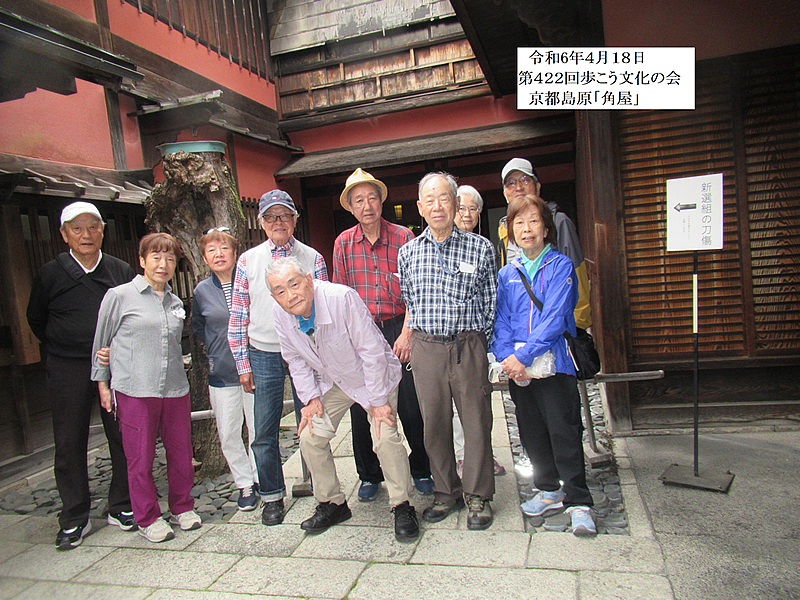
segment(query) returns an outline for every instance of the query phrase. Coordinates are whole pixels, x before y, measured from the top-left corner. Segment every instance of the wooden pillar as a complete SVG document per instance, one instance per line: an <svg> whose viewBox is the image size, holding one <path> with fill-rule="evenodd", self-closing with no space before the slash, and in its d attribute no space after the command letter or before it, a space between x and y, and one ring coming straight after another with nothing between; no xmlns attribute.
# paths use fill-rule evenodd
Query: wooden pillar
<svg viewBox="0 0 800 600"><path fill-rule="evenodd" d="M11 332L13 355L11 359L11 385L15 408L20 425L22 439L23 453L30 454L33 450L30 434L30 418L23 374L20 366L37 363L41 360L38 341L28 326L26 312L30 291L31 278L26 255L19 208L13 205L0 205L0 273L4 309Z"/></svg>
<svg viewBox="0 0 800 600"><path fill-rule="evenodd" d="M604 373L619 373L628 371L628 351L629 309L626 270L624 230L622 220L623 204L613 123L610 111L577 111L576 168L576 179L580 235L589 273L594 335L600 350ZM609 412L609 423L613 432L624 432L632 430L628 383L609 383L606 387Z"/></svg>

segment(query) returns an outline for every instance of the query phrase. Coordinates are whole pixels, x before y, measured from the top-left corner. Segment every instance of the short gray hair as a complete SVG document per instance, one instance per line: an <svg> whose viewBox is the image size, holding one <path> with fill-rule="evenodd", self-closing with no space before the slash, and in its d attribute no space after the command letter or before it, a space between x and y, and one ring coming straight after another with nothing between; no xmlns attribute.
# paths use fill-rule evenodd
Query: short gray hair
<svg viewBox="0 0 800 600"><path fill-rule="evenodd" d="M266 275L265 275L268 288L271 292L273 291L269 282L269 276L274 275L283 275L292 270L296 270L301 277L305 278L308 274L298 259L293 256L289 256L276 259L267 266Z"/></svg>
<svg viewBox="0 0 800 600"><path fill-rule="evenodd" d="M483 208L483 200L480 194L477 189L472 186L468 185L460 185L457 190L457 196L468 196L472 198L478 206L478 212L482 212Z"/></svg>
<svg viewBox="0 0 800 600"><path fill-rule="evenodd" d="M422 189L429 181L436 177L440 177L446 180L451 189L452 196L454 201L457 199L457 194L458 186L454 176L445 172L440 171L438 172L429 172L420 180L418 188L418 199L422 202Z"/></svg>

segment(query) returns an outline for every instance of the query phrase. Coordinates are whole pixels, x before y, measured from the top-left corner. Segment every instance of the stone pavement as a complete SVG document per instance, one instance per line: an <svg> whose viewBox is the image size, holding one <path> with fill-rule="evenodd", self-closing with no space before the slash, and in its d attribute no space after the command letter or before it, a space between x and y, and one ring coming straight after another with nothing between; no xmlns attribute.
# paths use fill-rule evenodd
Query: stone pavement
<svg viewBox="0 0 800 600"><path fill-rule="evenodd" d="M797 457L800 433L783 433L778 444L768 434L713 436L720 446L718 459L738 475L730 496L663 486L656 478L668 464L692 459L683 436L615 439L621 486L629 523L629 535L602 535L590 540L551 530L525 534L516 481L511 474L496 479L495 522L489 531L467 531L464 511L436 524L422 524L422 536L411 545L395 542L385 488L373 503L358 503L349 429L345 421L332 442L338 468L354 518L317 536L304 535L298 524L313 513L314 498L288 498L285 524L268 528L260 525L260 511L235 514L229 521L209 524L194 532L176 531L175 540L154 546L135 533L122 532L95 519L96 530L75 550L57 553L53 543L57 525L55 516L0 515L0 598L134 598L205 600L246 598L453 599L595 599L800 598L797 580L798 516L777 512L788 498L798 499ZM500 393L494 393L494 454L507 468L513 463ZM752 516L761 498L749 491L752 482L778 493L759 519ZM288 487L300 473L299 457L295 454L285 465ZM431 501L430 496L411 499L420 513ZM769 450L751 468L749 458L764 446ZM737 508L736 520L727 523L729 508ZM792 573L780 577L778 571L787 569ZM760 555L759 562L745 558Z"/></svg>

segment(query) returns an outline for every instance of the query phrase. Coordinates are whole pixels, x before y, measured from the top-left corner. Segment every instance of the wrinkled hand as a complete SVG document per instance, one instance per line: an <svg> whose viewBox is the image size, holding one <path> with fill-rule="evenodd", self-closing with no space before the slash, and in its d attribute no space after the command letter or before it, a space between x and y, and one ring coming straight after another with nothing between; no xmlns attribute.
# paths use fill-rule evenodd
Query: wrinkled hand
<svg viewBox="0 0 800 600"><path fill-rule="evenodd" d="M101 366L108 366L110 363L110 347L107 346L100 349L96 352L96 356Z"/></svg>
<svg viewBox="0 0 800 600"><path fill-rule="evenodd" d="M410 361L411 341L411 330L407 328L403 328L402 333L397 338L394 344L393 349L394 354L397 356L401 363L405 364Z"/></svg>
<svg viewBox="0 0 800 600"><path fill-rule="evenodd" d="M109 414L114 411L112 394L107 381L98 381L98 387L101 405Z"/></svg>
<svg viewBox="0 0 800 600"><path fill-rule="evenodd" d="M524 381L532 379L525 372L526 367L512 354L501 363L503 367L504 372L506 372L509 378L515 381Z"/></svg>
<svg viewBox="0 0 800 600"><path fill-rule="evenodd" d="M239 376L240 383L246 393L254 393L255 386L252 372L244 373Z"/></svg>
<svg viewBox="0 0 800 600"><path fill-rule="evenodd" d="M390 405L388 402L381 406L372 406L369 410L373 420L373 424L375 428L377 438L380 439L380 425L382 422L391 427L396 427L396 418Z"/></svg>
<svg viewBox="0 0 800 600"><path fill-rule="evenodd" d="M305 427L308 426L310 434L313 436L312 418L315 416L322 417L323 413L323 405L318 397L310 400L305 407L300 410L301 418L298 428L298 438Z"/></svg>

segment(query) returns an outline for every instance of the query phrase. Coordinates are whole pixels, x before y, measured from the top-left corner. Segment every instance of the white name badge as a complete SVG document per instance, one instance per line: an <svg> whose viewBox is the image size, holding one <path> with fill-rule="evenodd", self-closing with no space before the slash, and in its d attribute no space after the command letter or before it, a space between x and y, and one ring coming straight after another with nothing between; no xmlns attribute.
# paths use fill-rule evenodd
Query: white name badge
<svg viewBox="0 0 800 600"><path fill-rule="evenodd" d="M465 262L461 262L459 266L459 270L460 272L468 274L472 274L476 272L476 266L470 264Z"/></svg>

